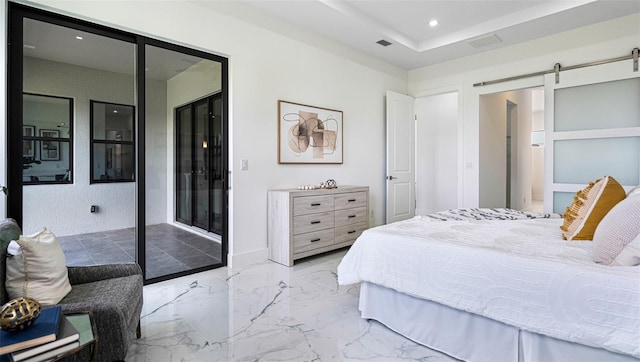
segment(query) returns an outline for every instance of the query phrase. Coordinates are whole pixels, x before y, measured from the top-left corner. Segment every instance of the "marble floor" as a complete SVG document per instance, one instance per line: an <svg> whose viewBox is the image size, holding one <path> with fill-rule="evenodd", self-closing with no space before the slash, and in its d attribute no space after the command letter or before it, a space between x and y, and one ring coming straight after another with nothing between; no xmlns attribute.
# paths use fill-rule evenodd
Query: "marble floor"
<svg viewBox="0 0 640 362"><path fill-rule="evenodd" d="M241 269L221 268L150 285L144 286L144 303L141 320L142 336L130 349L126 361L131 362L154 361L386 361L424 361L451 362L455 359L415 343L393 332L377 322L360 319L358 308L359 285L338 286L336 270L345 252L345 250L305 259L290 268L271 262L265 262Z"/></svg>

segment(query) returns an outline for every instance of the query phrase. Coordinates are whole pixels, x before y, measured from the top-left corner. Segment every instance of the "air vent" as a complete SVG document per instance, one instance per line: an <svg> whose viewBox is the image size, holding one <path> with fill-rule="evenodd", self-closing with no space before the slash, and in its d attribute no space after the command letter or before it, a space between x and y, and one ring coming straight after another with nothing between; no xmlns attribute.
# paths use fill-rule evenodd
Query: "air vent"
<svg viewBox="0 0 640 362"><path fill-rule="evenodd" d="M392 43L383 39L376 42L376 43L380 45L385 47L391 45Z"/></svg>
<svg viewBox="0 0 640 362"><path fill-rule="evenodd" d="M468 45L469 44L475 48L479 48L484 47L502 42L502 41L498 36L494 34L489 35L473 39L468 41Z"/></svg>

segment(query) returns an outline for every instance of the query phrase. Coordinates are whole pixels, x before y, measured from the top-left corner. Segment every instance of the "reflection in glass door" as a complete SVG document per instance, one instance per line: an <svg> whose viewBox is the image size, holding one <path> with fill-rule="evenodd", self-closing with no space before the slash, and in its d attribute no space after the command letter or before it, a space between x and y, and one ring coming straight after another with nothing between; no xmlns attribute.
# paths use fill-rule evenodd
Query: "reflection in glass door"
<svg viewBox="0 0 640 362"><path fill-rule="evenodd" d="M107 141L105 126L110 124L108 116L124 115L122 107L108 108L113 105L126 104L131 110L128 117L131 130L133 123L133 106L135 102L135 60L136 46L133 38L117 39L111 37L111 33L80 26L76 24L35 14L33 18L12 12L15 43L22 45L11 50L21 58L12 64L13 74L21 77L21 89L13 89L11 103L17 109L22 98L21 112L12 117L12 126L22 126L21 171L13 169L11 174L21 176L20 183L12 185L13 190L22 189L21 201L11 202L19 208L12 210L12 215L22 215L21 226L25 235L37 233L45 227L55 234L65 254L67 265L73 266L136 262L134 177L133 162L133 135L127 134L119 141ZM128 183L119 183L112 176L98 184L92 182L107 174L111 161L115 167L118 163L118 150L112 150L113 158L107 159L108 147L115 144L128 148L130 156L124 177ZM97 162L90 157L94 150L101 155ZM102 113L92 108L94 104L102 104ZM102 130L102 136L97 136L98 130Z"/></svg>
<svg viewBox="0 0 640 362"><path fill-rule="evenodd" d="M178 108L176 112L176 142L177 146L176 165L177 172L176 179L176 218L179 222L218 234L222 232L223 179L222 164L222 135L221 96L218 94Z"/></svg>
<svg viewBox="0 0 640 362"><path fill-rule="evenodd" d="M145 149L146 199L145 203L146 243L146 278L154 280L164 280L170 275L182 275L215 267L224 264L223 245L225 237L222 206L220 215L219 228L214 228L214 188L217 171L220 178L224 173L213 168L213 144L222 145L222 117L215 117L213 103L216 98L222 101L222 63L211 59L213 56L177 46L168 46L163 43L145 46ZM218 140L214 141L214 128L219 132ZM227 197L223 191L220 197ZM223 109L219 105L220 115ZM226 202L221 198L219 202Z"/></svg>

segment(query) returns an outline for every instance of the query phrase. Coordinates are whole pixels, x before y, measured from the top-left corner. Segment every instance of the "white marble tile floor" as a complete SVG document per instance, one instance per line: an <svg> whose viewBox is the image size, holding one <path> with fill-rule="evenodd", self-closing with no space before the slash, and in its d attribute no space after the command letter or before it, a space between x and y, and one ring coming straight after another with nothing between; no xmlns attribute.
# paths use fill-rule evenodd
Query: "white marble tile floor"
<svg viewBox="0 0 640 362"><path fill-rule="evenodd" d="M345 250L302 261L290 268L271 262L266 262L238 270L222 268L151 285L144 286L144 303L141 320L142 336L129 350L127 361L384 361L424 361L451 362L455 359L415 343L393 332L377 322L360 318L358 307L359 286L338 286L336 270Z"/></svg>

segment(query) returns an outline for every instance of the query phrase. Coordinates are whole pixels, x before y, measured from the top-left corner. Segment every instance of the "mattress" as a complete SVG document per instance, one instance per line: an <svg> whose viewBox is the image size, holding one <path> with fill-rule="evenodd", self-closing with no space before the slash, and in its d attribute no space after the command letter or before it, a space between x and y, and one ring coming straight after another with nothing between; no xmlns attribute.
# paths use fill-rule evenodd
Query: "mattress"
<svg viewBox="0 0 640 362"><path fill-rule="evenodd" d="M592 262L593 243L589 241L563 241L559 228L563 219L483 220L464 220L441 222L420 215L412 219L367 230L357 240L338 266L338 280L341 285L357 283L363 281L374 283L407 294L496 320L523 330L640 358L640 268L604 266Z"/></svg>

